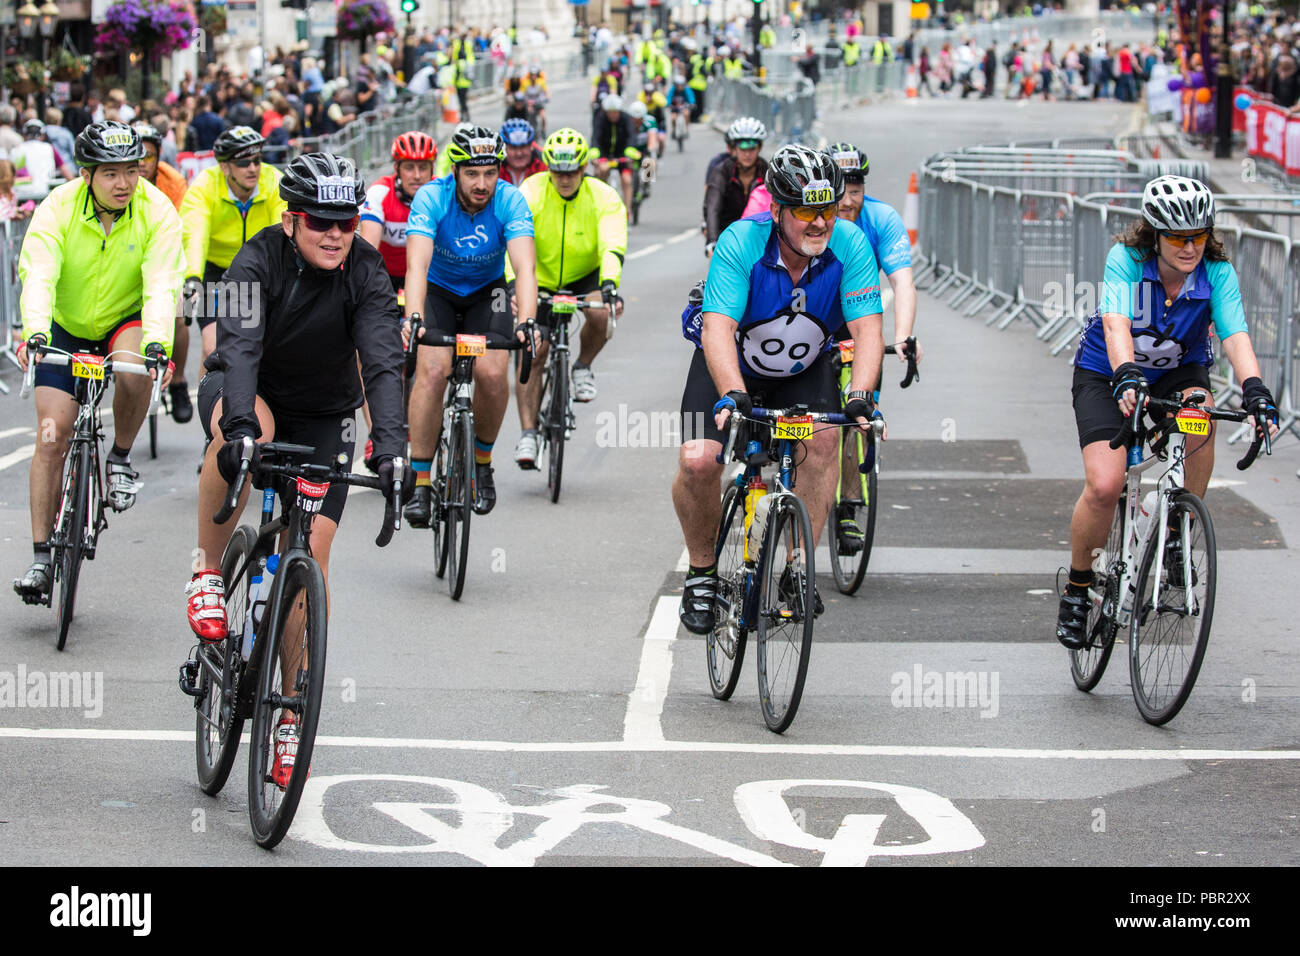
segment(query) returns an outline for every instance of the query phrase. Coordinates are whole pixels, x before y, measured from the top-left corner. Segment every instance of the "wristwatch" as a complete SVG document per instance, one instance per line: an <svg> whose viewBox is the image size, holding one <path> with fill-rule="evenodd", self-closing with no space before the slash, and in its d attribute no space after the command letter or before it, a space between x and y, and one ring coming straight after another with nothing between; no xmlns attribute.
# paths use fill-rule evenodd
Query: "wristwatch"
<svg viewBox="0 0 1300 956"><path fill-rule="evenodd" d="M848 392L847 396L848 400L861 400L869 402L873 401L871 392L864 390L855 390Z"/></svg>

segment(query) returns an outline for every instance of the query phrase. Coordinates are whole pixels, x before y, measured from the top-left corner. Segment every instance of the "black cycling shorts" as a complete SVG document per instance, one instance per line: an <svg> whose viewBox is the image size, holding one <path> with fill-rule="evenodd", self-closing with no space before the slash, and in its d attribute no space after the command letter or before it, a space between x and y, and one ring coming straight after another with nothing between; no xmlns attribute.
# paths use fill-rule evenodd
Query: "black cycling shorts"
<svg viewBox="0 0 1300 956"><path fill-rule="evenodd" d="M52 347L75 353L86 353L104 356L114 350L117 337L127 328L141 328L141 314L137 312L122 319L102 339L86 339L73 335L56 322L52 322L48 345ZM34 385L38 387L51 387L63 391L71 396L75 396L75 381L70 365L57 365L38 361L34 375Z"/></svg>
<svg viewBox="0 0 1300 956"><path fill-rule="evenodd" d="M829 353L824 353L807 369L798 375L786 378L772 378L744 375L745 388L755 406L767 408L785 408L797 404L806 404L811 412L839 412L842 408L836 370L832 364ZM681 440L703 439L725 443L726 437L716 426L713 415L713 407L720 398L708 369L703 350L696 347L688 373L681 406L683 428Z"/></svg>
<svg viewBox="0 0 1300 956"><path fill-rule="evenodd" d="M458 334L486 335L492 342L506 342L513 338L514 322L509 300L509 292L503 278L499 278L464 297L431 282L427 285L424 320L428 334L451 336Z"/></svg>
<svg viewBox="0 0 1300 956"><path fill-rule="evenodd" d="M1075 368L1072 385L1073 405L1081 448L1098 441L1110 441L1123 426L1124 420L1112 391L1109 377L1094 371ZM1208 368L1202 365L1187 365L1170 371L1159 378L1150 388L1151 397L1166 399L1173 391L1186 391L1190 388L1201 387L1213 398Z"/></svg>
<svg viewBox="0 0 1300 956"><path fill-rule="evenodd" d="M600 285L599 268L576 280L566 284L566 289L570 292L579 296L598 291ZM539 301L536 321L539 326L549 330L553 325L551 321L552 310L549 302L544 303Z"/></svg>
<svg viewBox="0 0 1300 956"><path fill-rule="evenodd" d="M355 415L303 416L281 411L269 406L275 425L274 441L313 446L316 452L306 460L314 464L330 465L335 462L340 454L346 455L348 462L352 462L355 448ZM198 412L204 432L208 439L212 438L210 426L212 415L223 393L224 375L223 371L208 371L200 383L197 395ZM320 514L336 523L340 522L348 494L349 486L341 483L332 483L323 502ZM287 492L281 490L281 500L287 503Z"/></svg>
<svg viewBox="0 0 1300 956"><path fill-rule="evenodd" d="M209 261L205 263L205 267L203 276L204 288L202 304L195 318L201 331L216 322L217 317L221 314L221 305L212 289L213 284L222 282L227 267L219 266Z"/></svg>

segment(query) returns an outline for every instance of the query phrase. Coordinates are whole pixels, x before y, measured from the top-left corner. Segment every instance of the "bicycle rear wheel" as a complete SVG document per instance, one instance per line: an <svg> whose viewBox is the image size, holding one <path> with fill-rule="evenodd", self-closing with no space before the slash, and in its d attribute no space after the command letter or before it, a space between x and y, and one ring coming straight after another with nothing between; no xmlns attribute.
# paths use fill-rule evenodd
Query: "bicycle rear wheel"
<svg viewBox="0 0 1300 956"><path fill-rule="evenodd" d="M256 538L255 530L241 525L234 533L222 557L221 570L226 596L225 600L228 635L226 639L213 645L199 645L200 687L203 693L196 701L196 766L200 787L207 795L216 795L224 786L234 762L244 721L236 712L233 682L241 663L242 631L247 618L249 583L252 574L248 566Z"/></svg>
<svg viewBox="0 0 1300 956"><path fill-rule="evenodd" d="M433 484L431 491L431 523L434 534L434 568L436 577L441 579L445 576L449 550L449 525L447 501L448 476L447 471L448 454L445 440L440 439L432 470Z"/></svg>
<svg viewBox="0 0 1300 956"><path fill-rule="evenodd" d="M280 572L285 575L274 625L267 630L253 720L248 786L250 820L256 842L268 850L278 845L290 827L309 771L320 712L326 654L327 605L324 580L319 565L309 559L296 559ZM298 742L292 769L282 789L273 776L278 732L277 714L290 710L298 720ZM292 696L282 696L286 683L294 690Z"/></svg>
<svg viewBox="0 0 1300 956"><path fill-rule="evenodd" d="M1094 688L1100 680L1112 652L1118 628L1118 580L1115 569L1123 551L1123 515L1126 499L1121 497L1117 506L1104 551L1094 561L1094 584L1089 590L1090 608L1086 626L1087 646L1069 651L1071 676L1078 689L1087 692Z"/></svg>
<svg viewBox="0 0 1300 956"><path fill-rule="evenodd" d="M718 591L715 606L715 626L706 638L706 655L713 697L727 701L732 695L739 678L745 650L747 630L740 622L744 607L746 569L744 565L744 511L745 493L733 485L727 489L722 502L722 515L716 540L716 569L718 580Z"/></svg>
<svg viewBox="0 0 1300 956"><path fill-rule="evenodd" d="M1135 701L1145 721L1160 726L1175 717L1188 699L1202 663L1211 630L1216 584L1216 540L1208 512L1199 497L1185 490L1177 492L1169 504L1168 518L1169 536L1178 543L1183 568L1171 567L1168 552L1160 562L1160 588L1156 595L1156 567L1159 556L1158 528L1151 531L1135 582L1134 610L1130 627L1130 674Z"/></svg>
<svg viewBox="0 0 1300 956"><path fill-rule="evenodd" d="M846 595L854 595L862 584L869 561L873 542L877 511L877 482L878 466L872 454L872 467L865 476L853 468L857 479L841 489L840 496L829 518L830 530L828 541L832 554L832 571L837 588ZM862 465L871 451L878 452L873 436L865 436L855 431L845 437L849 444L849 461L857 466ZM860 550L851 535L844 534L843 520L850 520L862 534Z"/></svg>
<svg viewBox="0 0 1300 956"><path fill-rule="evenodd" d="M814 622L814 553L810 521L805 506L795 495L784 495L771 508L759 567L760 581L759 609L756 616L757 662L760 703L766 724L772 732L781 733L788 728L798 710L808 667Z"/></svg>
<svg viewBox="0 0 1300 956"><path fill-rule="evenodd" d="M69 473L65 483L65 496L71 496L65 507L65 517L57 567L60 579L59 618L56 646L59 651L64 650L74 614L79 573L85 554L85 544L89 521L89 496L92 462L89 442L82 441L69 450Z"/></svg>
<svg viewBox="0 0 1300 956"><path fill-rule="evenodd" d="M473 461L473 424L468 412L455 417L450 449L451 461L448 472L447 515L448 582L450 595L453 600L459 600L463 592L467 560L470 522L473 500L473 486L470 471Z"/></svg>
<svg viewBox="0 0 1300 956"><path fill-rule="evenodd" d="M548 487L551 503L557 503L560 496L569 404L568 385L568 371L563 357L558 357L549 371L547 387L551 398L547 407L546 425L548 452Z"/></svg>

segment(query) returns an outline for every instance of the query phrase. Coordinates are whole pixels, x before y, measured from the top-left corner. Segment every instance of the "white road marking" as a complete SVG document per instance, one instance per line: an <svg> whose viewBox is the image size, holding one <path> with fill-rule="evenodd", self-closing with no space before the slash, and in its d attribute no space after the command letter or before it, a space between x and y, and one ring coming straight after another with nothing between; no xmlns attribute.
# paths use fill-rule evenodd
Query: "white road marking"
<svg viewBox="0 0 1300 956"><path fill-rule="evenodd" d="M689 549L684 547L681 555L675 567L675 571L681 573L688 571L690 566L689 559Z"/></svg>
<svg viewBox="0 0 1300 956"><path fill-rule="evenodd" d="M947 759L1107 760L1162 761L1300 761L1300 750L1142 750L994 748L951 746L901 746L887 745L756 743L650 740L542 742L317 736L316 746L367 749L406 749L516 753L746 753L812 756L919 757ZM194 742L194 730L155 730L0 727L0 739L59 739L140 742Z"/></svg>
<svg viewBox="0 0 1300 956"><path fill-rule="evenodd" d="M16 427L0 431L0 439L11 437L17 435L34 435L36 430L26 427Z"/></svg>
<svg viewBox="0 0 1300 956"><path fill-rule="evenodd" d="M0 472L12 466L32 458L34 456L35 446L33 443L1 457L0 458Z"/></svg>
<svg viewBox="0 0 1300 956"><path fill-rule="evenodd" d="M675 244L696 236L703 237L698 227L693 227L684 230L680 233L666 240L667 245Z"/></svg>
<svg viewBox="0 0 1300 956"><path fill-rule="evenodd" d="M645 633L636 684L629 698L624 724L624 740L631 742L659 743L664 741L661 718L672 670L672 645L675 641L679 624L677 613L678 599L674 596L659 597Z"/></svg>
<svg viewBox="0 0 1300 956"><path fill-rule="evenodd" d="M628 254L624 259L627 261L638 259L651 254L664 248L664 243L660 242L651 245L644 248Z"/></svg>

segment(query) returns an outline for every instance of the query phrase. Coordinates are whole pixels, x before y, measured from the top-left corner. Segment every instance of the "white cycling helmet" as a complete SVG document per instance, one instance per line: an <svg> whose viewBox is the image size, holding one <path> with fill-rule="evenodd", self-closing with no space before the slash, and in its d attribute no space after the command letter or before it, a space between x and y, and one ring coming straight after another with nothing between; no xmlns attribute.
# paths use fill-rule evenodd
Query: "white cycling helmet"
<svg viewBox="0 0 1300 956"><path fill-rule="evenodd" d="M681 45L683 49L689 52L694 52L697 48L696 41L690 37L686 37L681 40Z"/></svg>
<svg viewBox="0 0 1300 956"><path fill-rule="evenodd" d="M684 74L675 74L673 77L673 84L677 86L685 85L686 81L686 78Z"/></svg>
<svg viewBox="0 0 1300 956"><path fill-rule="evenodd" d="M731 124L725 135L725 141L729 144L739 141L750 140L764 141L767 137L767 131L765 125L759 120L753 117L745 116L737 119Z"/></svg>
<svg viewBox="0 0 1300 956"><path fill-rule="evenodd" d="M727 57L731 55L731 50L729 46L723 45L718 48L717 52L718 56L723 57Z"/></svg>
<svg viewBox="0 0 1300 956"><path fill-rule="evenodd" d="M1213 195L1208 187L1196 180L1179 176L1165 175L1157 178L1148 183L1143 192L1142 207L1144 217L1155 229L1172 230L1192 230L1209 228L1213 225L1214 217Z"/></svg>
<svg viewBox="0 0 1300 956"><path fill-rule="evenodd" d="M604 96L601 102L601 108L605 111L610 111L621 112L624 107L623 99L619 94L611 93Z"/></svg>
<svg viewBox="0 0 1300 956"><path fill-rule="evenodd" d="M637 100L630 105L627 110L628 114L634 119L643 119L647 114L647 107L644 102Z"/></svg>

